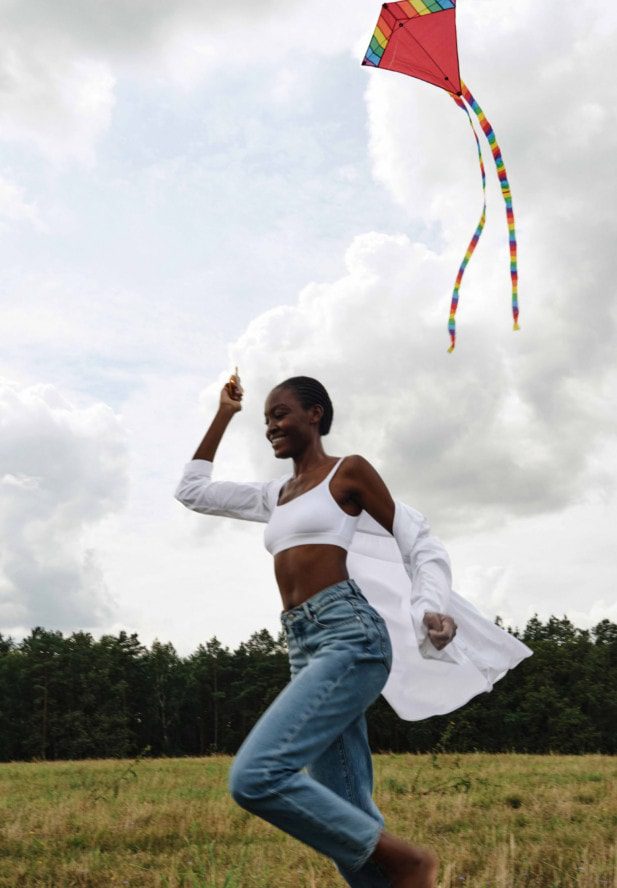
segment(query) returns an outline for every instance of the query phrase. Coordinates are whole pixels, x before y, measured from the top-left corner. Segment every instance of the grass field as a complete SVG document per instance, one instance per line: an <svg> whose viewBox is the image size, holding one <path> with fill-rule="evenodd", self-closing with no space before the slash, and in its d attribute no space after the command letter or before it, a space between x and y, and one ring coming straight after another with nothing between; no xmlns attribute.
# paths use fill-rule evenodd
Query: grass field
<svg viewBox="0 0 617 888"><path fill-rule="evenodd" d="M49 886L130 886L170 888L326 888L345 885L330 861L239 808L226 793L229 756L197 759L144 759L131 763L114 760L65 763L0 764L0 886ZM376 800L384 814L388 830L436 850L441 859L439 888L617 888L617 759L599 756L441 755L437 757L375 754Z"/></svg>

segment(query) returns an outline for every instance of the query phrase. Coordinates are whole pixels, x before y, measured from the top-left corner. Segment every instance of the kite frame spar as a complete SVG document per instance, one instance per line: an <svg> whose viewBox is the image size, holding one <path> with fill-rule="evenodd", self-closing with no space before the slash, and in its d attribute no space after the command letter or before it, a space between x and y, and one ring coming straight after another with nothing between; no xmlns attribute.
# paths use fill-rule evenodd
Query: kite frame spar
<svg viewBox="0 0 617 888"><path fill-rule="evenodd" d="M519 330L518 279L518 255L515 222L511 191L502 153L491 125L479 104L460 77L456 28L456 0L400 0L383 4L379 19L362 64L403 73L444 89L466 114L476 142L483 189L483 207L479 222L467 248L455 279L448 322L448 329L451 342L448 350L452 353L456 344L456 315L463 276L485 227L487 207L486 198L486 175L480 141L469 110L474 112L491 149L505 205L509 241L513 326L514 331Z"/></svg>

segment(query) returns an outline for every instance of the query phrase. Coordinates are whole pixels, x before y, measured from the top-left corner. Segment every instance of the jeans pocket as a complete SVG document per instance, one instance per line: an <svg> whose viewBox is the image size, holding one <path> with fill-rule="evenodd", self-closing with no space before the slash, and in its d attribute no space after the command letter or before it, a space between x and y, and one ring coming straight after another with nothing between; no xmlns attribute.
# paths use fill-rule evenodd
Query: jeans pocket
<svg viewBox="0 0 617 888"><path fill-rule="evenodd" d="M336 599L325 604L312 616L312 620L315 625L322 629L330 629L335 630L348 624L358 623L362 623L362 620L352 603L347 599Z"/></svg>

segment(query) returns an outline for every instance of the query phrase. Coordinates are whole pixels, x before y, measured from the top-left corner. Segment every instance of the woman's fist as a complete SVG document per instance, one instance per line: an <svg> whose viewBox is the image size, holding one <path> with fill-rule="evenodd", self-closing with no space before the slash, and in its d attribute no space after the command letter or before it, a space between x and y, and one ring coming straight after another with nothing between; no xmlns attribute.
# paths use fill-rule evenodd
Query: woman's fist
<svg viewBox="0 0 617 888"><path fill-rule="evenodd" d="M428 630L428 636L434 647L438 650L442 650L456 636L457 626L452 617L448 615L434 612L426 612L423 621Z"/></svg>
<svg viewBox="0 0 617 888"><path fill-rule="evenodd" d="M231 408L234 412L242 410L242 406L241 402L243 397L244 392L240 382L240 378L238 374L238 369L236 366L235 372L224 386L221 392L220 401L220 406L229 409Z"/></svg>

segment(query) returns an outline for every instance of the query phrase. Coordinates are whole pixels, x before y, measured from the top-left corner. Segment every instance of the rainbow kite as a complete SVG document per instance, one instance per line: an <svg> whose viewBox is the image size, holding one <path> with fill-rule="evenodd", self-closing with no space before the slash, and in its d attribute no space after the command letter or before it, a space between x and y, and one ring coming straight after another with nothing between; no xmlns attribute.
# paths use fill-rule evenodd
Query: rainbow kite
<svg viewBox="0 0 617 888"><path fill-rule="evenodd" d="M402 0L384 4L373 36L362 64L369 66L400 72L425 81L446 90L467 116L476 141L483 187L483 208L479 222L462 261L454 283L448 326L451 343L449 351L453 352L456 342L455 318L463 275L484 228L486 217L486 178L480 142L468 108L474 112L491 148L505 204L510 246L510 268L514 330L519 330L517 243L511 193L503 158L493 130L479 105L460 77L456 31L456 0Z"/></svg>

